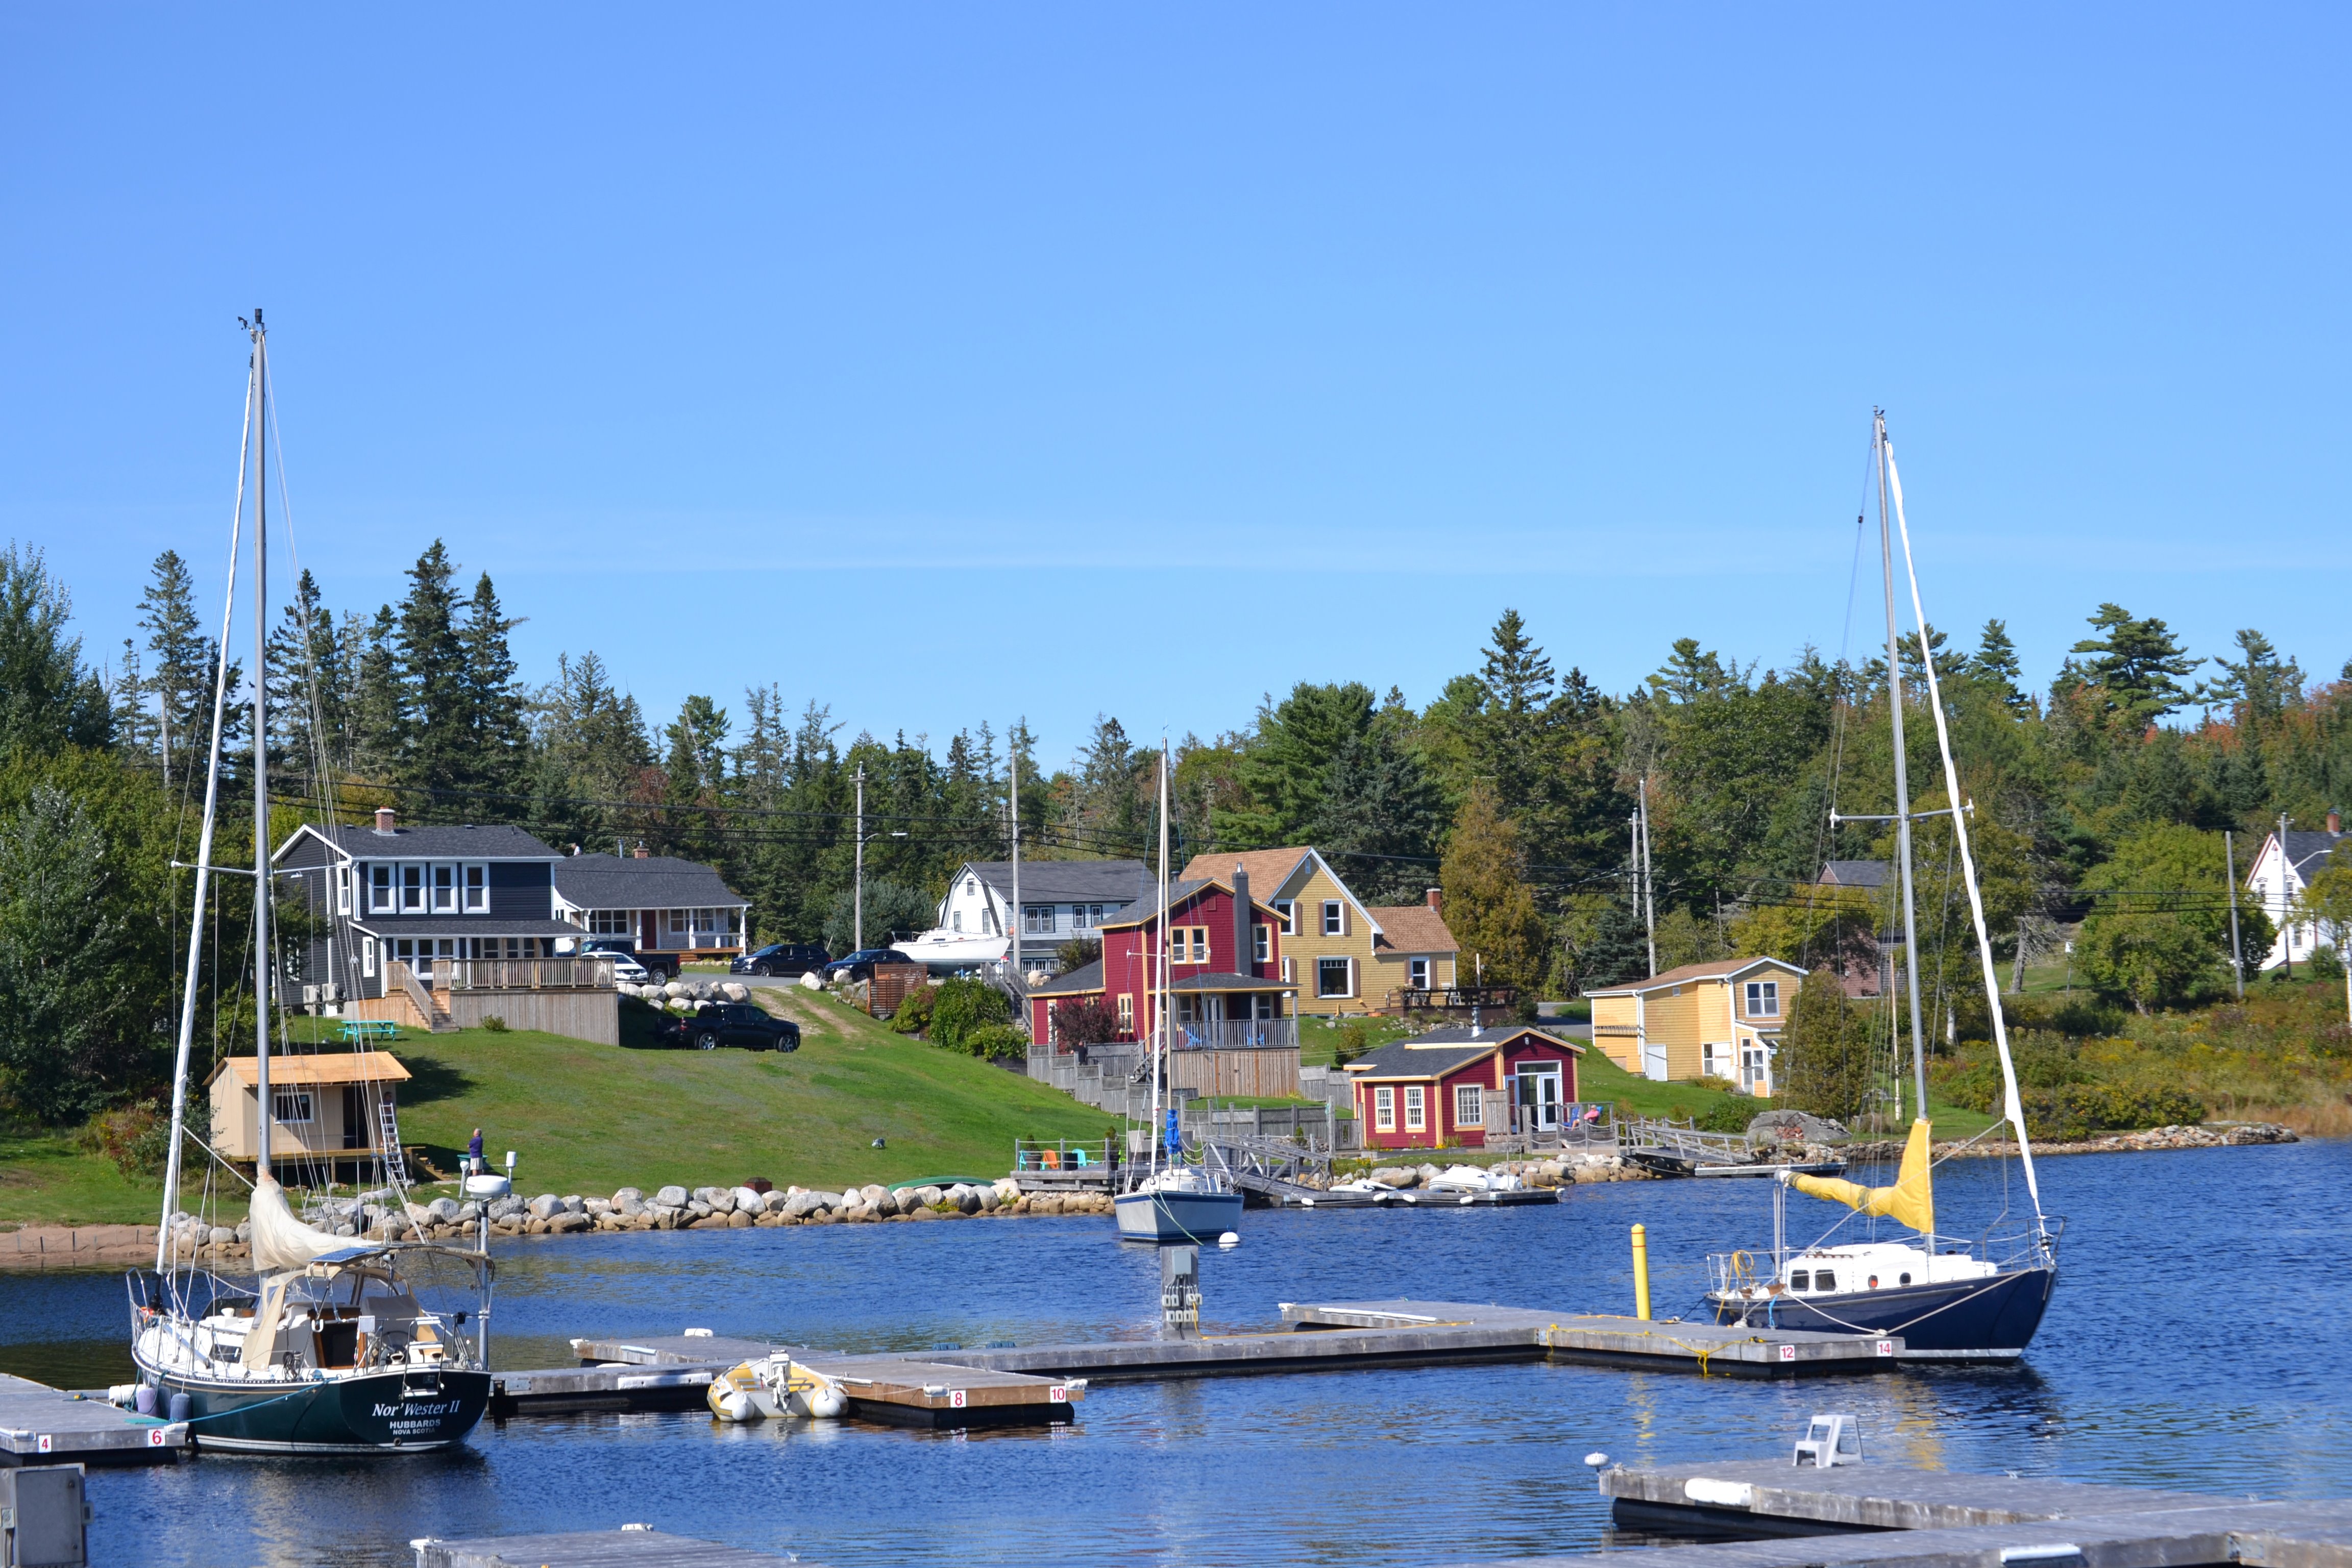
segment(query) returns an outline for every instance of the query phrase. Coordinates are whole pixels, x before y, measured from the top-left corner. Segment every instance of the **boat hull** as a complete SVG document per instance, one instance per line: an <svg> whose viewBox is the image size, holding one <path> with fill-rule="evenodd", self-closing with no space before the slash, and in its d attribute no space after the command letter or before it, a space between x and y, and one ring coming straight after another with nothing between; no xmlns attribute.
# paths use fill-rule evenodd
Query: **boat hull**
<svg viewBox="0 0 2352 1568"><path fill-rule="evenodd" d="M1118 1234L1122 1239L1167 1243L1214 1243L1225 1231L1237 1229L1244 1206L1243 1194L1234 1193L1140 1192L1118 1195L1113 1202Z"/></svg>
<svg viewBox="0 0 2352 1568"><path fill-rule="evenodd" d="M189 1395L189 1429L199 1447L260 1452L336 1454L431 1451L461 1442L479 1421L490 1393L490 1375L481 1371L425 1372L393 1370L299 1384L258 1384L151 1372L166 1398L178 1392Z"/></svg>
<svg viewBox="0 0 2352 1568"><path fill-rule="evenodd" d="M1721 1324L1812 1331L1901 1335L1906 1358L2014 1360L2031 1342L2045 1312L2055 1280L2055 1268L2039 1267L2000 1273L1988 1279L1822 1296L1784 1295L1753 1301L1713 1294L1708 1297Z"/></svg>

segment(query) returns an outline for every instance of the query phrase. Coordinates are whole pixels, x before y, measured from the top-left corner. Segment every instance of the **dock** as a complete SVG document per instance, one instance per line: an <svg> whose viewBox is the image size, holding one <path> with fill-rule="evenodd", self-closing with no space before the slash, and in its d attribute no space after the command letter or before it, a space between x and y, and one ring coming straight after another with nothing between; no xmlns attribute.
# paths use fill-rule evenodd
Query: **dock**
<svg viewBox="0 0 2352 1568"><path fill-rule="evenodd" d="M446 1541L426 1538L412 1542L418 1568L760 1568L791 1562L785 1557L634 1527L614 1530Z"/></svg>
<svg viewBox="0 0 2352 1568"><path fill-rule="evenodd" d="M2352 1568L2352 1500L2273 1501L2006 1476L1970 1476L1871 1464L1800 1469L1782 1460L1602 1470L1599 1484L1621 1525L1727 1539L1642 1550L1645 1568L2181 1568L2229 1564L2248 1568ZM1510 1560L1512 1568L1596 1568L1622 1561L1622 1552Z"/></svg>
<svg viewBox="0 0 2352 1568"><path fill-rule="evenodd" d="M1251 1332L931 1352L919 1356L850 1356L793 1349L791 1353L851 1389L854 1415L929 1425L1066 1421L1087 1384L1473 1362L1559 1362L1771 1378L1893 1371L1901 1362L1900 1338L1778 1331L1451 1302L1400 1300L1281 1304L1282 1327ZM574 1340L584 1367L505 1374L494 1387L493 1414L556 1409L687 1407L719 1370L787 1348L751 1341L680 1335ZM929 1393L919 1403L908 1390L963 1389L966 1403L951 1406ZM872 1378L873 1396L859 1397L856 1379Z"/></svg>
<svg viewBox="0 0 2352 1568"><path fill-rule="evenodd" d="M93 1466L172 1462L181 1458L189 1446L188 1424L139 1416L104 1400L65 1392L20 1377L0 1373L0 1464L14 1466L80 1462Z"/></svg>

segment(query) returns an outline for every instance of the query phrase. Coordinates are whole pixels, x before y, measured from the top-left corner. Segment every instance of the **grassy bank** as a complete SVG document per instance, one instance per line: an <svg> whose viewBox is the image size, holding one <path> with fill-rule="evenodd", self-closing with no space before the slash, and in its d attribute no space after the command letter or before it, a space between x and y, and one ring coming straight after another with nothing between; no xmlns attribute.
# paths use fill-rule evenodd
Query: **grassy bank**
<svg viewBox="0 0 2352 1568"><path fill-rule="evenodd" d="M481 1126L494 1160L516 1149L518 1185L531 1192L607 1194L622 1184L703 1184L763 1176L775 1183L841 1186L946 1173L994 1175L1008 1170L1016 1136L1101 1138L1110 1124L1106 1115L1021 1076L896 1035L826 997L793 991L776 1005L803 1024L803 1047L793 1054L618 1049L526 1031L412 1035L391 1047L415 1076L401 1092L403 1137L442 1171L453 1171L473 1127ZM0 1139L0 1221L58 1223L153 1222L161 1185L124 1178L108 1161L79 1152L68 1135Z"/></svg>

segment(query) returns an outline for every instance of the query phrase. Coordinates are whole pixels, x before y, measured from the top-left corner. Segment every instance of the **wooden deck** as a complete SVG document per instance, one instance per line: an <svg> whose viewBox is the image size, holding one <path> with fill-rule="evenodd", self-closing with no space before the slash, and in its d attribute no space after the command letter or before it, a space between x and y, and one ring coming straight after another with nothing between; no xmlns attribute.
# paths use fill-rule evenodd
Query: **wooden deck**
<svg viewBox="0 0 2352 1568"><path fill-rule="evenodd" d="M86 1398L16 1376L0 1374L0 1465L37 1465L81 1462L91 1465L171 1462L182 1457L189 1443L187 1425L138 1416L100 1399Z"/></svg>

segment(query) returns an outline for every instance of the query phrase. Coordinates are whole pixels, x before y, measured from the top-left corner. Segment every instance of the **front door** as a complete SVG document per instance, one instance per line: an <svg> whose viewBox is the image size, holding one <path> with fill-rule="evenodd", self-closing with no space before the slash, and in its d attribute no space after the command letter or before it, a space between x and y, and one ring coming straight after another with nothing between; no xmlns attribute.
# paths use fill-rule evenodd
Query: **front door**
<svg viewBox="0 0 2352 1568"><path fill-rule="evenodd" d="M1559 1128L1562 1103L1560 1070L1556 1064L1522 1064L1516 1078L1521 1131L1528 1132L1553 1131Z"/></svg>
<svg viewBox="0 0 2352 1568"><path fill-rule="evenodd" d="M1769 1096L1771 1092L1768 1049L1760 1045L1741 1047L1739 1082L1743 1090L1750 1095Z"/></svg>
<svg viewBox="0 0 2352 1568"><path fill-rule="evenodd" d="M657 948L657 911L648 910L640 911L637 947L639 952L651 952Z"/></svg>
<svg viewBox="0 0 2352 1568"><path fill-rule="evenodd" d="M1666 1049L1664 1044L1643 1041L1641 1049L1643 1076L1651 1080L1663 1082L1668 1079L1668 1071Z"/></svg>

